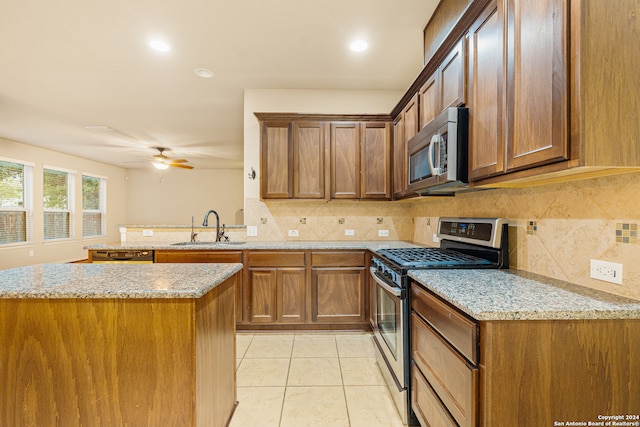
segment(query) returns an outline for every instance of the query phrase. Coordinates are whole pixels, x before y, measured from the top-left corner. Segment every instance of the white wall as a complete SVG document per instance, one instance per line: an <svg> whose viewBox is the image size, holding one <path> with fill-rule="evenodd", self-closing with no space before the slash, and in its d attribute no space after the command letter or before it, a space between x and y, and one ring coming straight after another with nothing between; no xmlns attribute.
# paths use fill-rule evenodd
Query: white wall
<svg viewBox="0 0 640 427"><path fill-rule="evenodd" d="M152 169L130 169L126 171L128 189L126 225L191 225L191 216L195 216L195 224L202 224L206 211L213 209L219 213L221 223L230 224L243 223L244 219L242 215L243 203L243 171L239 169L199 169L187 170L170 168L163 171Z"/></svg>
<svg viewBox="0 0 640 427"><path fill-rule="evenodd" d="M0 269L4 269L48 262L64 262L85 259L88 253L82 247L89 245L117 241L119 237L117 225L124 223L126 216L126 203L127 187L125 179L125 170L117 167L0 138L0 157L33 163L33 243L17 245L0 245ZM43 208L43 165L76 171L75 186L75 213L73 221L75 235L73 239L44 243ZM82 238L82 202L81 177L83 173L107 177L107 235L103 237Z"/></svg>

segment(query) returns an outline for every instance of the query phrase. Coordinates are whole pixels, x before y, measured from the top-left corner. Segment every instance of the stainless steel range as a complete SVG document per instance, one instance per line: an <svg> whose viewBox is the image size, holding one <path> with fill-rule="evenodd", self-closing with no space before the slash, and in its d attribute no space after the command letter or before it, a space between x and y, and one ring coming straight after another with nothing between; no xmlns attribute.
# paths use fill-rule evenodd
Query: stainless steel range
<svg viewBox="0 0 640 427"><path fill-rule="evenodd" d="M411 409L410 358L410 291L408 287L408 271L414 269L508 268L508 231L507 220L500 218L440 218L438 225L438 235L441 244L440 248L417 247L378 250L371 261L370 274L375 284L375 308L374 341L376 349L376 359L400 414L405 424L419 425Z"/></svg>

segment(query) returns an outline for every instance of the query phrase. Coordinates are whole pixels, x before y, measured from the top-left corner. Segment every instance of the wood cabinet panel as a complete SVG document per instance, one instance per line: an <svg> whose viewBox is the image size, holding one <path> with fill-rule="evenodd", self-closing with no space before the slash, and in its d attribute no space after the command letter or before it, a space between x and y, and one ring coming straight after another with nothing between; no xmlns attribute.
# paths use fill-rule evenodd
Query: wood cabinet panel
<svg viewBox="0 0 640 427"><path fill-rule="evenodd" d="M277 286L277 318L278 322L287 323L303 323L306 319L305 313L306 293L306 277L304 268L282 268L278 269Z"/></svg>
<svg viewBox="0 0 640 427"><path fill-rule="evenodd" d="M567 35L568 13L565 0L543 0L532 2L507 0L507 101L508 105L507 164L507 171L568 159L567 51L568 47Z"/></svg>
<svg viewBox="0 0 640 427"><path fill-rule="evenodd" d="M314 269L312 270L313 296L313 320L320 323L339 323L366 322L365 311L366 302L365 297L365 279L364 268L350 269Z"/></svg>
<svg viewBox="0 0 640 427"><path fill-rule="evenodd" d="M418 286L412 286L411 290L412 294L411 306L413 310L421 316L437 331L442 335L461 353L474 364L478 364L478 328L477 324L448 305L435 296L424 290Z"/></svg>
<svg viewBox="0 0 640 427"><path fill-rule="evenodd" d="M504 77L503 68L505 51L503 25L504 20L502 2L492 1L474 23L468 32L469 71L468 75L469 87L468 105L469 111L469 158L470 180L504 173L506 143L503 95L504 91Z"/></svg>
<svg viewBox="0 0 640 427"><path fill-rule="evenodd" d="M456 423L451 417L446 409L442 404L434 391L417 367L414 364L411 369L412 374L411 405L419 421L422 426L437 427L457 427Z"/></svg>
<svg viewBox="0 0 640 427"><path fill-rule="evenodd" d="M364 122L361 126L361 193L361 198L366 199L389 199L391 196L391 175L390 171L391 149L390 123Z"/></svg>
<svg viewBox="0 0 640 427"><path fill-rule="evenodd" d="M412 327L411 331L412 351L412 358L454 418L459 425L470 427L476 425L478 413L477 401L478 395L478 369L471 365L454 350L416 314L412 312Z"/></svg>
<svg viewBox="0 0 640 427"><path fill-rule="evenodd" d="M277 269L249 269L248 293L250 298L250 308L248 318L251 323L274 323L277 319L277 304L276 300L277 286Z"/></svg>
<svg viewBox="0 0 640 427"><path fill-rule="evenodd" d="M414 96L405 107L403 111L404 123L404 137L405 143L415 136L419 130L419 105L418 94L414 95Z"/></svg>
<svg viewBox="0 0 640 427"><path fill-rule="evenodd" d="M312 267L365 267L365 252L361 251L348 252L342 251L329 251L325 252L311 252Z"/></svg>
<svg viewBox="0 0 640 427"><path fill-rule="evenodd" d="M292 146L293 142L291 124L290 122L274 122L270 123L262 123L261 128L261 194L263 198L291 198L293 195L292 191L293 185L293 151Z"/></svg>
<svg viewBox="0 0 640 427"><path fill-rule="evenodd" d="M438 74L437 72L432 75L422 87L418 93L420 118L419 125L420 129L421 129L437 116L440 110L440 100L439 91Z"/></svg>
<svg viewBox="0 0 640 427"><path fill-rule="evenodd" d="M393 122L393 194L394 198L401 198L406 192L408 183L407 174L407 156L406 145L404 135L404 117L402 114Z"/></svg>
<svg viewBox="0 0 640 427"><path fill-rule="evenodd" d="M504 425L548 425L557 420L597 421L600 414L637 414L640 400L640 382L636 380L640 371L640 319L595 320L506 321L480 322L480 347L482 352L480 378L481 426Z"/></svg>
<svg viewBox="0 0 640 427"><path fill-rule="evenodd" d="M293 198L325 198L325 125L321 122L294 122L293 193Z"/></svg>
<svg viewBox="0 0 640 427"><path fill-rule="evenodd" d="M465 103L466 86L465 71L465 47L466 49L465 40L462 38L445 59L439 68L440 93L439 96L439 112L450 107L455 107Z"/></svg>
<svg viewBox="0 0 640 427"><path fill-rule="evenodd" d="M305 267L305 252L301 251L252 251L247 253L247 266L252 267Z"/></svg>
<svg viewBox="0 0 640 427"><path fill-rule="evenodd" d="M360 197L360 128L358 123L341 123L335 122L330 124L331 161L331 198L336 199L352 199Z"/></svg>
<svg viewBox="0 0 640 427"><path fill-rule="evenodd" d="M432 16L426 26L423 32L424 52L424 64L426 65L432 58L460 20L465 12L473 2L473 0L451 0L449 1L440 1Z"/></svg>

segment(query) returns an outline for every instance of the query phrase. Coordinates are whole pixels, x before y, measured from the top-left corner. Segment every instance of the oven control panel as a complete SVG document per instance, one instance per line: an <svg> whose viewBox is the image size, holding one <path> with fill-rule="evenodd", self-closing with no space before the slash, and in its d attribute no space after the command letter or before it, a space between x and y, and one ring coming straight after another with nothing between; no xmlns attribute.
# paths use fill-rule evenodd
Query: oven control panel
<svg viewBox="0 0 640 427"><path fill-rule="evenodd" d="M389 265L382 260L374 257L371 261L371 266L376 272L378 276L393 284L398 287L402 287L402 273L400 270Z"/></svg>

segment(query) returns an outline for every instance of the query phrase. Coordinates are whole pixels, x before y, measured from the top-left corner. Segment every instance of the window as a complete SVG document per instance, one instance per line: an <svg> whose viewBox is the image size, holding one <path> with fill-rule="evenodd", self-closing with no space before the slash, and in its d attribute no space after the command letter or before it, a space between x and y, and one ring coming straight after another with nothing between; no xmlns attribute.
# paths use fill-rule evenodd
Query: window
<svg viewBox="0 0 640 427"><path fill-rule="evenodd" d="M0 159L0 244L5 244L31 241L30 231L31 227L32 183L32 165L18 161L6 159Z"/></svg>
<svg viewBox="0 0 640 427"><path fill-rule="evenodd" d="M43 190L44 224L44 239L46 240L70 238L73 237L72 227L73 201L73 183L74 173L67 171L44 167L43 172Z"/></svg>
<svg viewBox="0 0 640 427"><path fill-rule="evenodd" d="M82 196L83 200L82 204L83 214L83 237L100 236L105 234L106 206L106 179L101 177L82 175Z"/></svg>

